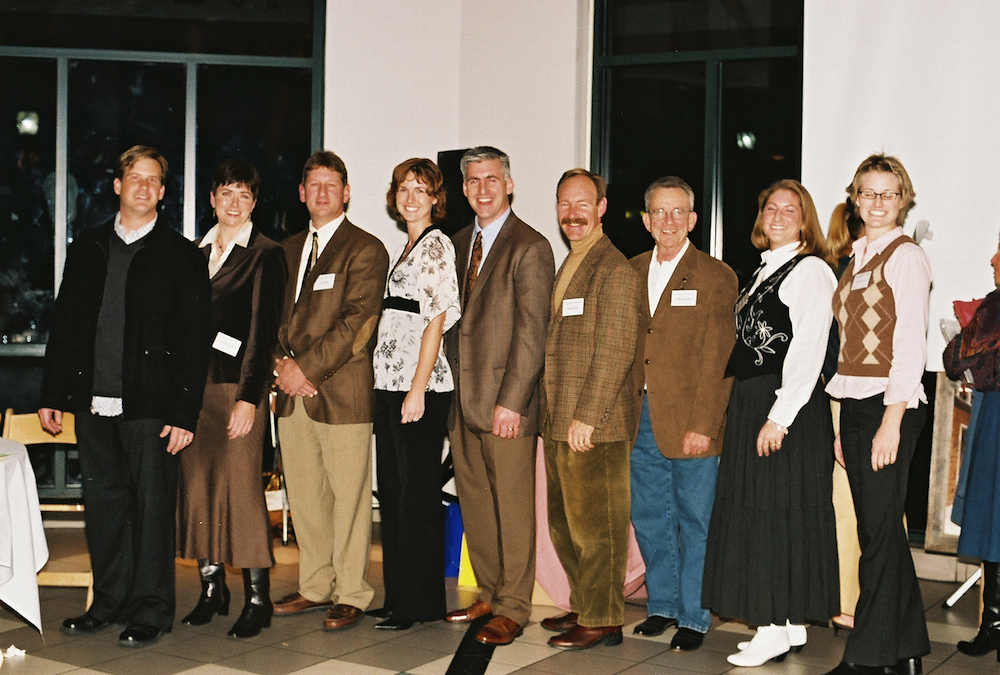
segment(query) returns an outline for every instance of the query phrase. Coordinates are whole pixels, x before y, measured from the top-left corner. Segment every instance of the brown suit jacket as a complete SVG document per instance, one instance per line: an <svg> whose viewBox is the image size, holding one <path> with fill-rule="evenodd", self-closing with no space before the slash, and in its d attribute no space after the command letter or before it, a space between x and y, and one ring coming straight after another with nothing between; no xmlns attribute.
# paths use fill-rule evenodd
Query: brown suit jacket
<svg viewBox="0 0 1000 675"><path fill-rule="evenodd" d="M309 230L297 234L281 242L288 260L289 278L286 288L283 316L278 335L277 358L292 357L318 391L316 396L304 399L305 409L311 419L325 424L354 424L372 422L374 411L374 386L372 355L389 262L388 255L380 240L344 219L303 282L299 300L295 303L295 291L302 251ZM295 400L279 391L277 395L278 416L290 416ZM312 290L319 275L335 273L333 288Z"/></svg>
<svg viewBox="0 0 1000 675"><path fill-rule="evenodd" d="M446 349L455 382L456 396L465 424L476 434L492 433L494 408L499 405L522 414L520 437L536 435L539 430L538 381L543 367L545 342L554 273L554 258L549 241L510 212L481 267L473 292L466 302L464 296L474 225L461 229L453 238L456 249L458 280L464 306L462 318L446 335Z"/></svg>
<svg viewBox="0 0 1000 675"><path fill-rule="evenodd" d="M630 261L642 281L640 297L640 334L635 363L634 399L640 404L645 383L654 437L661 453L667 458L676 459L688 457L682 453L683 436L689 430L712 438L708 452L696 457L721 455L726 412L733 379L725 377L725 371L736 337L734 309L738 291L737 277L729 266L690 245L679 263L661 296L653 316L649 315L648 272L652 251L641 254ZM695 306L672 306L673 290L696 290L697 297Z"/></svg>
<svg viewBox="0 0 1000 675"><path fill-rule="evenodd" d="M568 428L573 419L594 426L593 442L631 441L636 435L639 410L631 391L633 384L632 368L638 336L639 280L628 262L606 236L602 235L580 264L550 320L546 350L543 396L546 414L545 433L551 440L566 441ZM563 316L564 301L581 297L584 303L582 315Z"/></svg>

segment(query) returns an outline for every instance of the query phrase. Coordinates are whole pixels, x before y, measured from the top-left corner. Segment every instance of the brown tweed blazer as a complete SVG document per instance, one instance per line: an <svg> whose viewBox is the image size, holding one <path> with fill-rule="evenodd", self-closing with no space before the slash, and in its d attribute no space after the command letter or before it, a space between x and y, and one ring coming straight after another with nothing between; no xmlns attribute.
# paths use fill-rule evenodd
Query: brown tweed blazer
<svg viewBox="0 0 1000 675"><path fill-rule="evenodd" d="M684 435L688 430L711 437L710 449L702 457L721 454L726 412L733 379L725 377L725 371L736 337L734 308L738 292L737 277L729 266L691 245L683 256L661 296L654 315L649 315L648 272L652 251L641 254L629 261L641 279L639 337L634 370L634 397L640 407L644 383L647 392L654 437L661 454L670 459L686 458L681 449ZM671 300L673 290L697 290L697 300L695 306L673 306Z"/></svg>
<svg viewBox="0 0 1000 675"><path fill-rule="evenodd" d="M591 441L597 443L633 440L637 429L639 409L632 394L633 376L631 372L638 338L639 315L637 310L640 290L639 279L625 258L603 234L580 264L550 320L546 350L543 397L546 414L545 433L553 440L565 442L569 425L573 419L596 427ZM583 298L583 314L563 316L564 300Z"/></svg>
<svg viewBox="0 0 1000 675"><path fill-rule="evenodd" d="M544 349L554 273L554 258L549 241L510 212L481 268L471 296L464 305L462 319L446 334L446 348L456 387L456 395L466 425L474 434L492 433L494 409L498 405L521 413L520 437L533 436L539 432L538 382L544 363ZM464 292L474 228L471 224L452 237L455 244L459 287Z"/></svg>
<svg viewBox="0 0 1000 675"><path fill-rule="evenodd" d="M278 336L277 358L292 357L318 391L316 396L303 400L310 419L327 424L354 424L372 422L374 411L372 352L376 339L376 331L389 264L388 254L380 240L344 219L304 280L298 303L294 299L302 249L308 235L308 230L286 239L282 244L288 261L289 277L285 292L284 310ZM277 391L277 411L279 416L289 416L292 411L295 399ZM321 274L335 274L333 288L313 291L314 283Z"/></svg>

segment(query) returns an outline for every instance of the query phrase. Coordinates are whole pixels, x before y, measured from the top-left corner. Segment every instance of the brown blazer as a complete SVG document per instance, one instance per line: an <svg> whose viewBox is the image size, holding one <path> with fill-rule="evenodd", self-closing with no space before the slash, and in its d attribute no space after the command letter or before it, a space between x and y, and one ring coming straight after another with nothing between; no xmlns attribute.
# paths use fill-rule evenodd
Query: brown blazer
<svg viewBox="0 0 1000 675"><path fill-rule="evenodd" d="M296 284L303 246L308 236L308 230L286 239L282 244L288 261L289 279L286 287L283 317L278 334L277 358L292 357L318 391L316 396L303 399L307 414L315 421L328 424L354 424L372 422L374 411L374 387L372 352L376 339L376 329L389 266L388 254L380 240L344 219L303 282L299 301L295 302ZM295 400L279 391L277 395L278 416L289 416ZM321 274L335 274L333 288L313 291L313 284Z"/></svg>
<svg viewBox="0 0 1000 675"><path fill-rule="evenodd" d="M640 404L645 383L654 437L662 455L673 460L688 457L682 453L683 437L688 430L711 437L710 449L699 457L721 455L726 412L733 379L725 377L725 371L736 337L734 308L738 292L737 277L729 266L690 245L679 263L661 296L653 317L649 315L648 272L652 251L641 254L630 261L642 281L639 306L640 334L635 363L634 399ZM695 306L671 306L673 290L696 290L697 297Z"/></svg>
<svg viewBox="0 0 1000 675"><path fill-rule="evenodd" d="M569 425L573 419L594 426L592 442L632 441L637 430L639 409L631 392L633 384L632 368L638 336L639 279L625 258L603 234L579 265L550 320L546 350L543 396L546 414L545 434L553 440L565 442ZM564 301L583 297L583 315L563 316Z"/></svg>
<svg viewBox="0 0 1000 675"><path fill-rule="evenodd" d="M461 320L446 335L446 348L455 383L456 396L465 423L472 432L479 434L492 433L494 410L497 405L519 412L522 417L520 437L534 436L539 430L538 382L544 363L545 340L555 266L551 247L547 239L510 212L481 267L475 287L467 303L464 295L474 224L462 229L452 237L456 248L458 281L463 297L463 314Z"/></svg>

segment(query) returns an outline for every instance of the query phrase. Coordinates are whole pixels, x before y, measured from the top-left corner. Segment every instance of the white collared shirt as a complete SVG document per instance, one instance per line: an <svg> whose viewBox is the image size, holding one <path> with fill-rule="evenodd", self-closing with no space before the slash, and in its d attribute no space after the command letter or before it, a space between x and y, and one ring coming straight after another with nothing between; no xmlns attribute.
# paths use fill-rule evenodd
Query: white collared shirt
<svg viewBox="0 0 1000 675"><path fill-rule="evenodd" d="M332 238L342 222L346 219L346 213L342 213L340 216L325 224L318 229L314 227L312 221L310 221L307 235L300 258L300 262L298 272L295 299L296 303L301 293L306 266L311 255L312 249L312 233L316 232L318 236L317 245L317 258L322 255L323 250Z"/></svg>
<svg viewBox="0 0 1000 675"><path fill-rule="evenodd" d="M137 230L127 231L121 223L121 213L119 212L115 215L114 230L117 235L126 245L130 245L150 233L156 224L157 218L156 214L151 221Z"/></svg>
<svg viewBox="0 0 1000 675"><path fill-rule="evenodd" d="M647 279L650 317L654 314L663 292L668 284L680 261L687 251L690 244L689 240L685 239L684 243L676 256L671 260L661 263L657 262L657 253L654 247L651 257Z"/></svg>
<svg viewBox="0 0 1000 675"><path fill-rule="evenodd" d="M511 213L511 208L509 208L495 220L485 227L480 225L478 216L476 217L472 240L474 244L477 233L482 233L482 255L480 263L480 270L487 257L489 252L505 222ZM471 245L470 247L469 261L471 262Z"/></svg>
<svg viewBox="0 0 1000 675"><path fill-rule="evenodd" d="M210 253L208 266L210 278L213 278L228 258L236 245L247 248L252 231L252 221L248 220L237 232L235 237L229 242L224 250L218 245L218 241L221 227L218 223L210 229L201 242L200 247L212 246Z"/></svg>

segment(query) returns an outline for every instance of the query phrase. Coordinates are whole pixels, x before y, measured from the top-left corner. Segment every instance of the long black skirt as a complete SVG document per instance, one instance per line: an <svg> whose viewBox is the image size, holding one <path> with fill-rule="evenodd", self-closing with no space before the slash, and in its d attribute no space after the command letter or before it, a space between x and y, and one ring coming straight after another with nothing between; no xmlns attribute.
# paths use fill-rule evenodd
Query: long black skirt
<svg viewBox="0 0 1000 675"><path fill-rule="evenodd" d="M755 443L780 386L779 375L768 375L735 382L729 405L716 494L709 530L702 598L703 605L724 617L744 619L751 625L822 622L839 613L839 574L832 492L833 436L829 399L818 383L809 401L799 412L780 448L766 457L758 457Z"/></svg>

